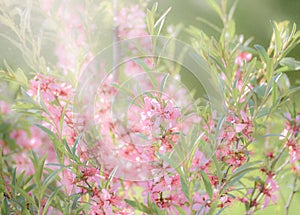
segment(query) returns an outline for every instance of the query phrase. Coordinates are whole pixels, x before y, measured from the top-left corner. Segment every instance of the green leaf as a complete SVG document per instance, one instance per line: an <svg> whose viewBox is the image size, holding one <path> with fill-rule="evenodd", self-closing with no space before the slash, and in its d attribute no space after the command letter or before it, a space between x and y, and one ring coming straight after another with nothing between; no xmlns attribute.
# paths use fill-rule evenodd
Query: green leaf
<svg viewBox="0 0 300 215"><path fill-rule="evenodd" d="M25 191L21 188L17 186L11 184L11 187L14 189L23 196L26 200L30 202L35 209L38 209L37 205L32 196L29 195L28 192Z"/></svg>
<svg viewBox="0 0 300 215"><path fill-rule="evenodd" d="M163 92L164 89L168 78L169 77L169 73L167 73L164 77L161 83L160 87L160 91Z"/></svg>
<svg viewBox="0 0 300 215"><path fill-rule="evenodd" d="M46 187L52 182L55 178L62 170L63 169L59 169L54 171L50 174L49 174L43 182L42 185Z"/></svg>
<svg viewBox="0 0 300 215"><path fill-rule="evenodd" d="M133 59L133 61L142 67L142 69L146 72L148 77L147 78L151 79L149 80L153 86L157 88L158 86L157 80L155 76L153 76L151 69L144 61L138 58Z"/></svg>
<svg viewBox="0 0 300 215"><path fill-rule="evenodd" d="M41 125L37 124L34 125L36 126L44 131L49 137L49 138L53 139L51 138L56 138L56 135L49 129Z"/></svg>
<svg viewBox="0 0 300 215"><path fill-rule="evenodd" d="M113 178L116 173L118 169L118 167L115 167L110 174L107 181L106 180L105 188L107 189L113 179Z"/></svg>
<svg viewBox="0 0 300 215"><path fill-rule="evenodd" d="M27 193L31 191L36 188L36 184L31 184L31 185L25 188L24 191L28 192Z"/></svg>
<svg viewBox="0 0 300 215"><path fill-rule="evenodd" d="M189 202L190 200L189 187L187 181L185 177L181 176L180 177L180 178L182 190L185 196L188 200Z"/></svg>
<svg viewBox="0 0 300 215"><path fill-rule="evenodd" d="M158 8L158 2L155 2L152 7L151 10L154 14L157 10Z"/></svg>
<svg viewBox="0 0 300 215"><path fill-rule="evenodd" d="M278 87L276 82L273 82L272 91L272 105L275 106L277 102L278 94Z"/></svg>
<svg viewBox="0 0 300 215"><path fill-rule="evenodd" d="M233 38L235 34L235 23L233 19L229 21L228 26L228 31L230 38Z"/></svg>
<svg viewBox="0 0 300 215"><path fill-rule="evenodd" d="M175 205L174 205L177 210L178 211L180 215L186 215L185 211L179 206Z"/></svg>
<svg viewBox="0 0 300 215"><path fill-rule="evenodd" d="M266 79L268 83L269 83L271 79L274 72L273 68L274 68L275 59L271 59L269 60L268 60L266 68Z"/></svg>
<svg viewBox="0 0 300 215"><path fill-rule="evenodd" d="M216 155L213 155L212 159L213 159L216 169L216 171L218 179L219 181L222 177L222 175L220 165L216 157Z"/></svg>
<svg viewBox="0 0 300 215"><path fill-rule="evenodd" d="M171 10L171 6L170 8L168 8L164 14L156 21L154 25L154 29L159 29L157 30L156 31L156 35L160 35L160 33L164 24L165 20L165 19L167 15Z"/></svg>
<svg viewBox="0 0 300 215"><path fill-rule="evenodd" d="M61 163L62 163L64 156L65 152L65 148L63 144L62 144L54 133L49 129L44 126L37 124L34 125L41 129L46 133L53 144L58 158Z"/></svg>
<svg viewBox="0 0 300 215"><path fill-rule="evenodd" d="M200 173L202 177L206 191L210 198L211 200L213 196L213 191L210 181L208 177L205 173L204 171L200 170Z"/></svg>
<svg viewBox="0 0 300 215"><path fill-rule="evenodd" d="M189 156L188 162L187 163L187 167L190 168L195 154L199 146L199 144L200 144L204 143L205 144L203 140L202 138L203 134L199 135L199 136L195 142L195 144L194 144Z"/></svg>
<svg viewBox="0 0 300 215"><path fill-rule="evenodd" d="M15 191L16 183L16 168L13 169L12 178L12 195L15 196L16 196L16 189Z"/></svg>
<svg viewBox="0 0 300 215"><path fill-rule="evenodd" d="M67 141L66 140L66 139L63 140L66 150L67 148L67 152L72 155L73 154L69 146Z"/></svg>
<svg viewBox="0 0 300 215"><path fill-rule="evenodd" d="M218 201L214 201L211 206L209 211L208 215L215 215L215 210L216 210L218 205Z"/></svg>
<svg viewBox="0 0 300 215"><path fill-rule="evenodd" d="M216 2L215 0L205 0L208 5L214 10L216 11L218 15L222 18L223 16L221 8Z"/></svg>
<svg viewBox="0 0 300 215"><path fill-rule="evenodd" d="M1 199L4 192L6 186L5 185L3 178L4 173L3 170L3 147L0 147L0 179L1 177L0 184L0 199Z"/></svg>
<svg viewBox="0 0 300 215"><path fill-rule="evenodd" d="M271 110L267 107L264 107L260 109L256 117L259 118L269 115L270 111Z"/></svg>
<svg viewBox="0 0 300 215"><path fill-rule="evenodd" d="M245 175L250 172L256 170L260 168L258 167L249 167L247 168L243 168L240 170L235 171L233 174L224 185L221 191L222 191L222 192L227 190L227 188L228 188L241 180L244 176Z"/></svg>
<svg viewBox="0 0 300 215"><path fill-rule="evenodd" d="M1 121L0 128L0 133L6 134L4 133L11 133L9 131L11 128L11 124L10 123L2 122Z"/></svg>
<svg viewBox="0 0 300 215"><path fill-rule="evenodd" d="M227 207L228 209L228 206L226 206L222 208L216 213L216 215L220 215L224 213L222 212L224 212Z"/></svg>
<svg viewBox="0 0 300 215"><path fill-rule="evenodd" d="M259 160L258 161L254 161L252 162L246 163L238 168L233 172L233 175L238 173L248 168L258 164L260 164L264 161Z"/></svg>
<svg viewBox="0 0 300 215"><path fill-rule="evenodd" d="M226 71L226 67L225 69L223 62L222 64L222 60L218 59L211 55L209 55L209 59L210 57L217 65L221 70L221 71L225 72Z"/></svg>
<svg viewBox="0 0 300 215"><path fill-rule="evenodd" d="M152 210L147 207L147 206L142 203L138 203L137 201L133 201L128 199L124 199L125 202L129 205L135 209L148 214L152 214Z"/></svg>
<svg viewBox="0 0 300 215"><path fill-rule="evenodd" d="M79 134L76 139L72 148L72 153L75 157L76 150L80 140L82 136L82 134Z"/></svg>
<svg viewBox="0 0 300 215"><path fill-rule="evenodd" d="M166 214L164 210L163 209L161 210L155 203L151 202L151 207L154 211L154 214L152 211L152 214L163 215L165 215Z"/></svg>
<svg viewBox="0 0 300 215"><path fill-rule="evenodd" d="M2 207L1 214L6 215L10 215L11 214L9 205L6 196L4 199L4 207Z"/></svg>
<svg viewBox="0 0 300 215"><path fill-rule="evenodd" d="M39 186L41 185L41 183L44 167L45 161L47 157L47 155L44 155L40 160L37 156L36 153L32 151L33 158L31 159L34 166L35 172L34 176L34 180L38 187Z"/></svg>
<svg viewBox="0 0 300 215"><path fill-rule="evenodd" d="M257 44L253 46L257 49L259 55L264 62L267 63L268 63L269 59L268 55L265 49L260 45Z"/></svg>
<svg viewBox="0 0 300 215"><path fill-rule="evenodd" d="M279 30L277 24L274 22L272 22L273 26L273 34L275 41L275 48L277 56L278 56L278 55L280 52L282 48L282 41L281 39Z"/></svg>
<svg viewBox="0 0 300 215"><path fill-rule="evenodd" d="M283 58L280 62L280 65L283 66L287 66L289 70L300 70L300 61L298 61L291 57L285 57L287 58Z"/></svg>
<svg viewBox="0 0 300 215"><path fill-rule="evenodd" d="M76 208L78 201L81 197L81 195L80 194L76 194L71 207L73 210Z"/></svg>
<svg viewBox="0 0 300 215"><path fill-rule="evenodd" d="M15 76L18 82L22 85L26 87L28 86L28 80L26 76L23 71L23 69L22 71L19 67L15 72Z"/></svg>
<svg viewBox="0 0 300 215"><path fill-rule="evenodd" d="M263 98L266 92L267 86L265 83L261 85L254 88L255 93L256 93L259 98Z"/></svg>
<svg viewBox="0 0 300 215"><path fill-rule="evenodd" d="M154 18L154 14L151 10L147 9L146 17L146 21L148 29L149 34L152 35L154 34L154 26L155 22Z"/></svg>
<svg viewBox="0 0 300 215"><path fill-rule="evenodd" d="M53 200L56 195L60 190L61 187L57 187L54 191L55 192L52 192L47 201L44 207L42 215L43 215L47 214L48 210L48 209L50 206Z"/></svg>

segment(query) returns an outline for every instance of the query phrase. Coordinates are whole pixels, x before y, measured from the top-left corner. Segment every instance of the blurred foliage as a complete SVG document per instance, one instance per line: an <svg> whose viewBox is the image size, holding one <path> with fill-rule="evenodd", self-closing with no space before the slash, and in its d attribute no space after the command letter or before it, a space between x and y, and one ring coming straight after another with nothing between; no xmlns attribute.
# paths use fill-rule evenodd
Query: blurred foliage
<svg viewBox="0 0 300 215"><path fill-rule="evenodd" d="M255 0L249 1L243 0L239 0L235 14L236 30L238 34L243 34L245 38L254 37L253 44L261 44L265 47L269 45L269 39L272 33L271 20L278 21L288 20L292 23L296 23L298 27L300 24L300 16L299 12L300 4L300 0L263 0L265 1ZM181 23L185 26L188 26L192 25L200 28L209 35L216 36L218 33L208 25L200 21L199 18L205 19L220 27L222 23L215 12L206 4L204 0L188 0L184 1L176 0L165 0L159 2L159 8L160 12L166 11L171 5L172 9L167 18L167 23L175 26ZM0 68L4 68L3 59L6 59L9 65L13 68L25 64L23 54L5 38L0 38L0 45L1 49L0 56ZM55 60L54 56L48 53L53 53L53 42L50 40L42 41L42 52L44 56L46 56L48 61L53 61ZM300 83L300 73L290 72L288 75L292 86L299 85ZM104 26L104 34L100 37L108 42L111 33L109 28L108 30L102 22L101 26ZM300 47L297 47L289 54L296 59L300 61ZM8 29L0 25L0 33L7 33ZM187 40L188 36L183 32L181 34L181 39ZM40 14L34 21L37 25L41 24L38 18ZM156 0L149 0L149 6ZM130 1L125 1L120 3L126 4ZM34 25L33 27L33 31L37 30ZM140 1L136 0L137 4Z"/></svg>
<svg viewBox="0 0 300 215"><path fill-rule="evenodd" d="M239 0L234 17L236 25L236 30L237 34L243 34L247 40L247 38L253 37L252 45L255 44L260 44L266 47L269 45L272 32L272 21L282 21L287 20L295 24L300 27L300 13L299 15L300 4L300 0L254 0L250 1L244 0ZM167 18L167 22L171 24L176 25L182 22L184 26L188 26L192 25L198 27L208 34L208 35L217 36L219 32L217 32L206 24L200 21L199 18L206 19L221 28L222 27L222 23L215 12L206 5L205 0L190 0L182 1L166 0L159 2L161 11L165 10L171 5L172 9ZM292 86L299 85L300 83L300 72L289 72L288 75ZM300 61L300 46L297 46L289 55ZM182 35L183 40L187 39L187 35ZM150 1L154 2L156 1L152 0Z"/></svg>

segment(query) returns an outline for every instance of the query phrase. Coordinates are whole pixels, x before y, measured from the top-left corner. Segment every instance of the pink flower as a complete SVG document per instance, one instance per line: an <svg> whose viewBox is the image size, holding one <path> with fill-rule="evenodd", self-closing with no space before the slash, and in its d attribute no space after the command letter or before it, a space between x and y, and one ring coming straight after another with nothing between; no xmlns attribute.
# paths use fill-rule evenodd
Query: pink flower
<svg viewBox="0 0 300 215"><path fill-rule="evenodd" d="M218 159L229 164L233 167L233 170L245 163L247 160L247 154L250 153L241 142L239 142L240 139L244 139L247 141L252 141L253 139L252 135L253 131L253 127L251 119L247 115L243 109L238 115L234 113L230 112L226 120L226 123L224 127L220 133L219 141L219 145L217 147L216 155Z"/></svg>
<svg viewBox="0 0 300 215"><path fill-rule="evenodd" d="M235 130L237 133L243 131L247 126L247 124L235 124L234 127L235 125Z"/></svg>
<svg viewBox="0 0 300 215"><path fill-rule="evenodd" d="M117 192L103 188L100 190L96 187L94 191L93 190L94 195L91 200L92 206L90 209L89 214L94 215L99 215L97 214L110 215L119 214L120 211L131 211L122 200L123 199L118 196L117 197Z"/></svg>
<svg viewBox="0 0 300 215"><path fill-rule="evenodd" d="M192 172L202 170L207 173L209 172L209 168L210 160L209 161L201 151L197 149L193 158L190 170Z"/></svg>
<svg viewBox="0 0 300 215"><path fill-rule="evenodd" d="M288 141L286 145L288 147L289 151L290 159L290 163L293 164L297 161L300 160L300 145L297 144L297 142L292 142Z"/></svg>
<svg viewBox="0 0 300 215"><path fill-rule="evenodd" d="M277 203L277 199L279 195L279 187L277 183L274 178L275 178L275 175L273 174L268 174L267 177L264 187L261 189L263 189L263 193L265 197L262 207L263 208L267 207L271 201L275 204Z"/></svg>
<svg viewBox="0 0 300 215"><path fill-rule="evenodd" d="M251 60L252 58L252 54L250 53L244 52L240 52L236 58L235 59L234 63L240 66L243 66L244 62L247 62Z"/></svg>
<svg viewBox="0 0 300 215"><path fill-rule="evenodd" d="M27 151L25 151L18 153L13 156L13 160L15 161L16 169L18 174L23 173L21 172L25 171L26 175L30 175L34 173L34 168L32 162L29 158L29 157L26 152Z"/></svg>
<svg viewBox="0 0 300 215"><path fill-rule="evenodd" d="M38 95L38 91L40 91L40 95L44 102L49 103L47 102L52 102L57 98L69 100L73 94L72 86L65 83L60 83L52 77L43 75L42 74L38 74L38 75L34 77L34 79L30 81L30 89L28 90L28 94L33 97L34 97Z"/></svg>
<svg viewBox="0 0 300 215"><path fill-rule="evenodd" d="M55 53L58 59L57 67L62 69L64 74L66 74L69 72L77 73L76 76L80 74L87 64L92 59L93 55L87 42L87 31L88 25L84 25L83 21L80 17L87 17L88 15L83 6L81 2L67 1L62 1L59 7L56 15L59 21L60 30L58 34L58 42L55 49ZM45 10L47 11L49 6L47 4ZM89 28L90 32L93 32L92 28ZM81 13L81 16L77 15Z"/></svg>
<svg viewBox="0 0 300 215"><path fill-rule="evenodd" d="M0 101L0 111L1 111L3 115L9 113L10 111L10 106L5 102L1 100Z"/></svg>
<svg viewBox="0 0 300 215"><path fill-rule="evenodd" d="M300 116L299 112L293 119L290 113L286 114L287 122L284 130L281 134L280 140L281 139L286 139L285 147L288 148L290 157L290 161L292 165L293 164L297 161L300 160L300 147L299 143L300 123Z"/></svg>
<svg viewBox="0 0 300 215"><path fill-rule="evenodd" d="M208 213L210 209L210 206L211 202L209 197L208 194L202 194L202 195L196 192L193 197L193 203L192 210L199 212L197 213L203 215Z"/></svg>
<svg viewBox="0 0 300 215"><path fill-rule="evenodd" d="M127 7L122 8L117 17L114 18L116 23L118 26L119 36L123 39L127 39L147 35L146 30L146 26L145 19L146 15L144 11L140 9L139 5L134 5L130 7L125 8Z"/></svg>

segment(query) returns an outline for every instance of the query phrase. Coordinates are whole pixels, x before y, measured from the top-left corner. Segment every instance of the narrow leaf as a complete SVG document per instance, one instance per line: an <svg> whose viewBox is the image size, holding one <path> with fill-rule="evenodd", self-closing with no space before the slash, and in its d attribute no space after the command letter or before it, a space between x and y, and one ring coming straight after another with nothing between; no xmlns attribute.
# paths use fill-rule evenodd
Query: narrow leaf
<svg viewBox="0 0 300 215"><path fill-rule="evenodd" d="M212 199L213 193L212 187L210 181L208 177L205 173L205 172L201 170L200 173L202 177L206 191L210 198L211 199Z"/></svg>
<svg viewBox="0 0 300 215"><path fill-rule="evenodd" d="M257 44L253 46L257 49L259 55L264 62L267 63L269 59L269 58L265 49L260 45Z"/></svg>

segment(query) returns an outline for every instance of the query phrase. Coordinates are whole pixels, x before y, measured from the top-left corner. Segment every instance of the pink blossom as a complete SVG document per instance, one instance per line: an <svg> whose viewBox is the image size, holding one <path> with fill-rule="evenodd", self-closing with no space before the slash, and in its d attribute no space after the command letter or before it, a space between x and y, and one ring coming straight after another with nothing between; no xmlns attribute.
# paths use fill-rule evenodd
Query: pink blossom
<svg viewBox="0 0 300 215"><path fill-rule="evenodd" d="M3 115L9 113L10 111L10 106L5 102L1 100L0 101L0 111L1 111Z"/></svg>
<svg viewBox="0 0 300 215"><path fill-rule="evenodd" d="M92 206L88 214L97 215L95 214L112 215L117 214L121 211L128 210L126 211L132 212L125 204L120 197L118 197L116 192L102 188L103 189L99 190L98 191L96 187L94 191L94 195L92 198Z"/></svg>
<svg viewBox="0 0 300 215"><path fill-rule="evenodd" d="M219 140L219 144L217 148L216 154L217 158L229 164L233 167L233 170L243 164L247 161L247 156L250 152L239 142L240 139L244 139L247 141L252 141L253 139L252 135L253 131L253 127L252 122L250 118L243 109L239 114L239 115L232 113L229 114L225 122L227 122L220 133Z"/></svg>
<svg viewBox="0 0 300 215"><path fill-rule="evenodd" d="M126 7L122 8L119 13L117 17L114 18L116 23L118 27L119 36L124 39L127 39L147 35L146 31L146 27L145 20L146 15L144 11L140 9L141 8L137 5L132 5L134 6Z"/></svg>
<svg viewBox="0 0 300 215"><path fill-rule="evenodd" d="M268 206L271 200L275 205L277 203L277 199L279 195L279 187L277 183L274 178L276 177L272 174L268 174L267 177L265 184L265 186L263 188L263 193L265 196L264 202L263 203L262 208L264 208Z"/></svg>
<svg viewBox="0 0 300 215"><path fill-rule="evenodd" d="M293 164L297 161L300 160L300 145L297 144L297 142L293 142L289 140L288 140L286 144L287 148L288 146L290 158L290 163Z"/></svg>
<svg viewBox="0 0 300 215"><path fill-rule="evenodd" d="M244 62L247 62L251 60L252 58L252 54L250 53L244 52L240 52L236 58L235 59L235 64L240 65L238 66L243 66Z"/></svg>
<svg viewBox="0 0 300 215"><path fill-rule="evenodd" d="M287 113L286 116L287 120L285 128L281 135L280 139L286 139L285 147L288 148L290 157L290 161L292 165L293 164L297 161L300 160L300 147L299 142L300 122L300 116L299 112L293 119L291 115L292 114Z"/></svg>
<svg viewBox="0 0 300 215"><path fill-rule="evenodd" d="M60 30L58 34L58 41L55 51L55 53L58 59L57 67L62 69L64 74L71 72L75 73L79 76L82 71L90 60L92 59L93 55L87 42L86 34L88 27L82 22L84 21L80 18L88 15L84 9L82 3L71 1L63 1L59 6L58 11L56 15L59 19ZM81 13L81 16L77 15Z"/></svg>
<svg viewBox="0 0 300 215"><path fill-rule="evenodd" d="M196 192L193 197L193 204L192 208L194 211L198 211L199 214L204 215L202 214L207 214L209 212L210 208L211 201L210 200L208 194L202 194L202 195Z"/></svg>
<svg viewBox="0 0 300 215"><path fill-rule="evenodd" d="M208 173L209 171L210 160L208 160L204 154L199 150L197 149L194 155L191 166L190 171L194 172L195 171L203 170L204 172Z"/></svg>
<svg viewBox="0 0 300 215"><path fill-rule="evenodd" d="M64 170L60 176L61 180L60 184L63 185L63 188L65 192L69 195L72 195L70 194L78 192L81 190L75 185L76 181L76 175L72 172L69 170Z"/></svg>
<svg viewBox="0 0 300 215"><path fill-rule="evenodd" d="M16 169L18 174L23 173L21 172L25 171L26 175L30 175L34 173L34 168L32 162L26 152L27 151L25 151L18 153L13 156L13 160L15 161Z"/></svg>

